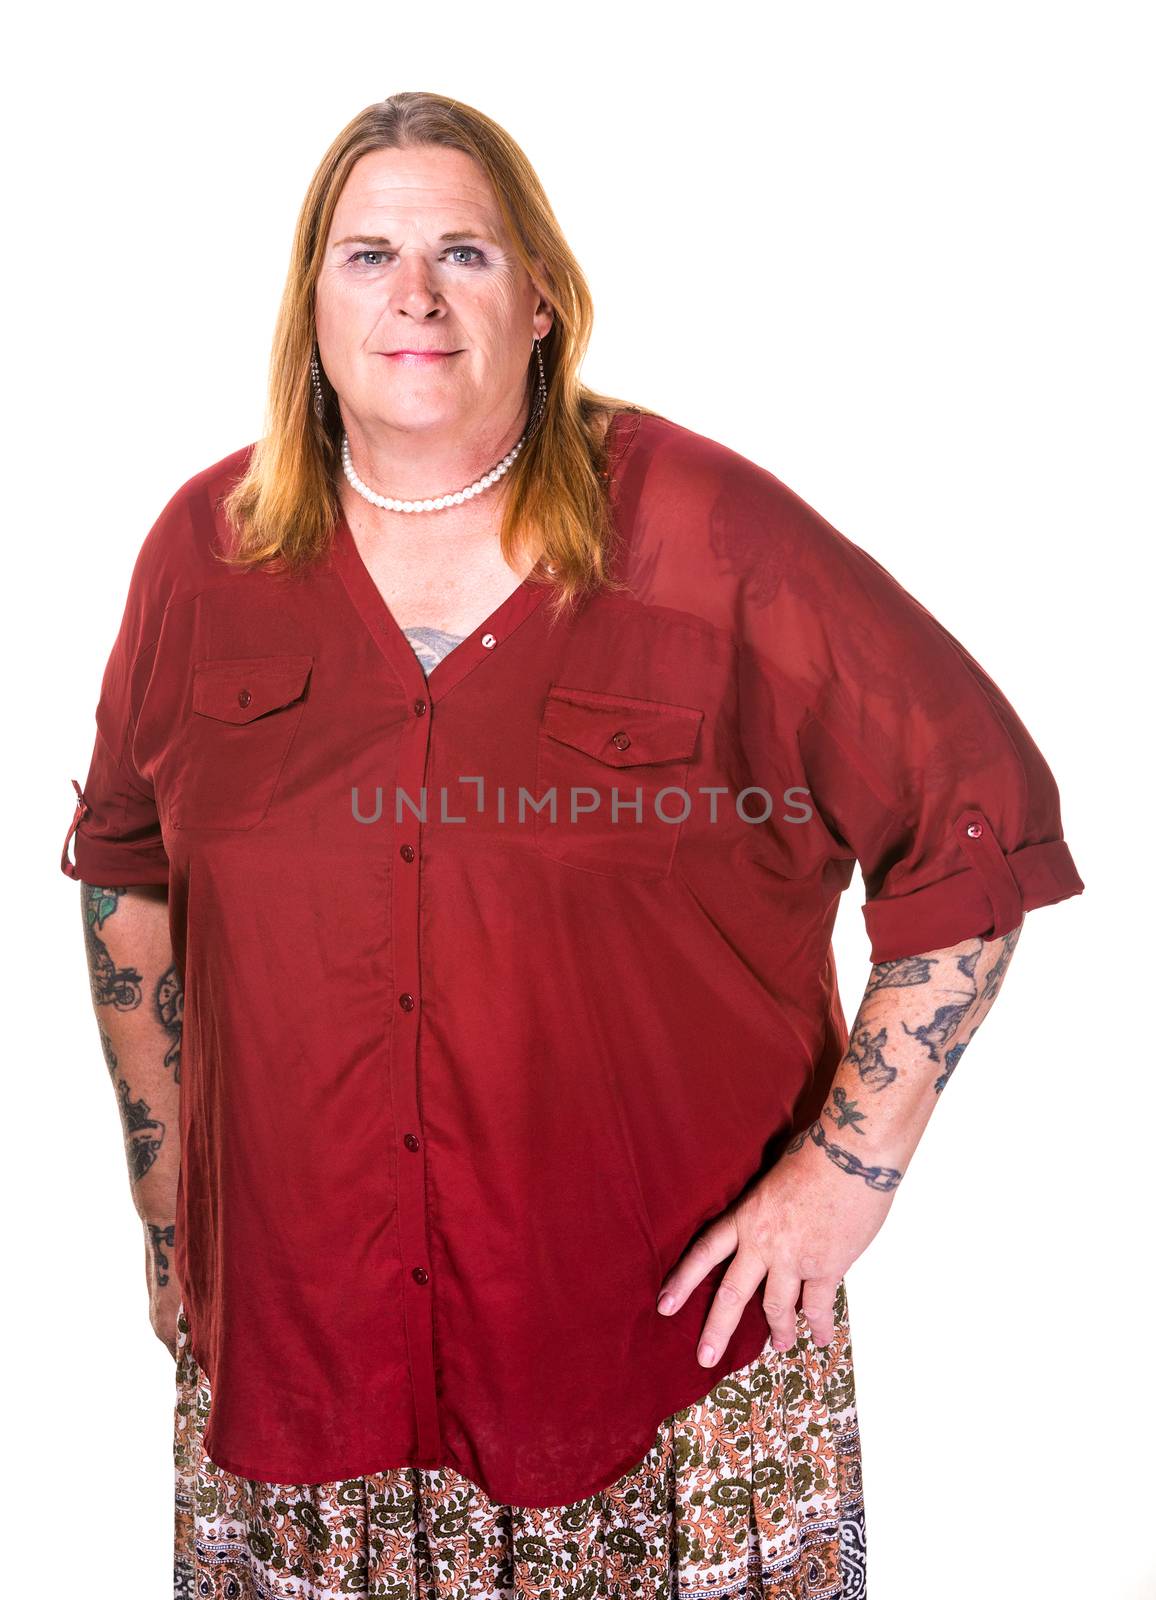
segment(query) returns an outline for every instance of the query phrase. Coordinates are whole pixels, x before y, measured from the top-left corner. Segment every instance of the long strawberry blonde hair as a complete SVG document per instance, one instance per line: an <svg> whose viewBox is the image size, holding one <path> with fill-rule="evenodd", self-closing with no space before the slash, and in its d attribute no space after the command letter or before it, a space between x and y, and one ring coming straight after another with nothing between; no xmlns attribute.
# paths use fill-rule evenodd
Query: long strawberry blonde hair
<svg viewBox="0 0 1156 1600"><path fill-rule="evenodd" d="M555 615L598 586L619 587L607 574L615 536L604 479L606 463L603 421L624 409L654 416L651 409L588 389L578 376L594 323L590 291L529 160L505 130L473 107L434 93L403 92L363 109L334 139L310 182L296 225L288 274L273 338L265 432L252 451L245 473L221 502L235 538L227 561L242 568L270 562L280 570L298 570L328 549L340 509L336 480L340 465L341 421L334 391L323 374L324 422L314 410L310 368L315 339L314 294L334 210L349 174L360 157L379 149L438 144L470 155L486 173L515 253L527 271L542 281L554 311L553 327L540 346L548 384L543 416L506 476L508 487L500 531L501 554L513 566L524 549L541 557L529 579L553 584ZM537 362L531 358L526 377L528 403L537 389Z"/></svg>

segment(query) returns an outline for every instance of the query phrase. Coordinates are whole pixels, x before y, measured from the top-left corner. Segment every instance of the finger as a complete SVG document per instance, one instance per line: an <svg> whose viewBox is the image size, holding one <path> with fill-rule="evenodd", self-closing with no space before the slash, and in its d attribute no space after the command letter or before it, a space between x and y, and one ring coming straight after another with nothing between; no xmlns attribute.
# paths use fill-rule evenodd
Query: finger
<svg viewBox="0 0 1156 1600"><path fill-rule="evenodd" d="M737 1229L732 1218L724 1216L706 1229L693 1240L661 1287L658 1299L658 1310L665 1315L674 1315L681 1307L689 1295L702 1281L716 1264L734 1252L738 1240ZM671 1296L671 1303L667 1305L666 1296Z"/></svg>
<svg viewBox="0 0 1156 1600"><path fill-rule="evenodd" d="M808 1325L812 1342L820 1346L826 1346L834 1336L835 1322L834 1306L839 1279L817 1277L804 1280L801 1308Z"/></svg>
<svg viewBox="0 0 1156 1600"><path fill-rule="evenodd" d="M773 1268L769 1274L763 1296L763 1307L770 1328L774 1349L781 1351L791 1348L795 1344L797 1336L797 1304L802 1280L796 1275Z"/></svg>
<svg viewBox="0 0 1156 1600"><path fill-rule="evenodd" d="M801 1308L809 1326L812 1342L824 1348L834 1336L835 1320L834 1305L839 1279L809 1278L804 1284Z"/></svg>
<svg viewBox="0 0 1156 1600"><path fill-rule="evenodd" d="M747 1304L755 1293L766 1273L766 1263L755 1250L742 1248L741 1244L718 1286L712 1301L697 1353L700 1365L713 1366L722 1358Z"/></svg>

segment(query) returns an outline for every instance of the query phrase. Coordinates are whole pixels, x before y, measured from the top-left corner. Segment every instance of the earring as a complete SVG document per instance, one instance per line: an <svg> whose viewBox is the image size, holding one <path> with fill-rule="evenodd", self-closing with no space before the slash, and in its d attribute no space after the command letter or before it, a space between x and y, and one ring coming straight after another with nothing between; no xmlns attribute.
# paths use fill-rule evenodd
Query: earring
<svg viewBox="0 0 1156 1600"><path fill-rule="evenodd" d="M323 423L325 419L325 400L321 382L318 353L315 347L310 366L313 395L313 406L318 420Z"/></svg>
<svg viewBox="0 0 1156 1600"><path fill-rule="evenodd" d="M538 371L538 378L535 402L528 426L527 431L533 428L538 421L544 409L547 392L547 386L541 349L541 341L536 335L534 341L534 349L537 361Z"/></svg>

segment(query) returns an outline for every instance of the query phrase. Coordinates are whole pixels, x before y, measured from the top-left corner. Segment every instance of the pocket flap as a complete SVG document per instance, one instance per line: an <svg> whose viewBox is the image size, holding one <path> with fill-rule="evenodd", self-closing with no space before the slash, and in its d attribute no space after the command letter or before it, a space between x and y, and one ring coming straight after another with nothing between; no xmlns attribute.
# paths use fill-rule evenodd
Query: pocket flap
<svg viewBox="0 0 1156 1600"><path fill-rule="evenodd" d="M245 723L297 700L305 693L314 661L311 655L280 655L271 657L216 659L195 663L192 702L194 712L231 723Z"/></svg>
<svg viewBox="0 0 1156 1600"><path fill-rule="evenodd" d="M686 761L693 757L704 712L700 709L555 686L548 691L541 728L550 737L579 750L608 765L616 767Z"/></svg>

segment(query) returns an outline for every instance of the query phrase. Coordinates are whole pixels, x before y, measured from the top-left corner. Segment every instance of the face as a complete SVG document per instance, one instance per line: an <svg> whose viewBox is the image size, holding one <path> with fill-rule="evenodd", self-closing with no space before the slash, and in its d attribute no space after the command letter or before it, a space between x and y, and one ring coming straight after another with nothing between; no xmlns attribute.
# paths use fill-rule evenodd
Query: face
<svg viewBox="0 0 1156 1600"><path fill-rule="evenodd" d="M352 169L335 209L316 292L315 307L320 359L339 397L344 419L371 434L385 426L409 431L468 430L475 424L513 426L525 419L526 374L534 336L543 337L552 326L552 313L538 286L517 260L501 225L489 181L473 159L456 150L426 145L416 149L375 151L361 158Z"/></svg>

